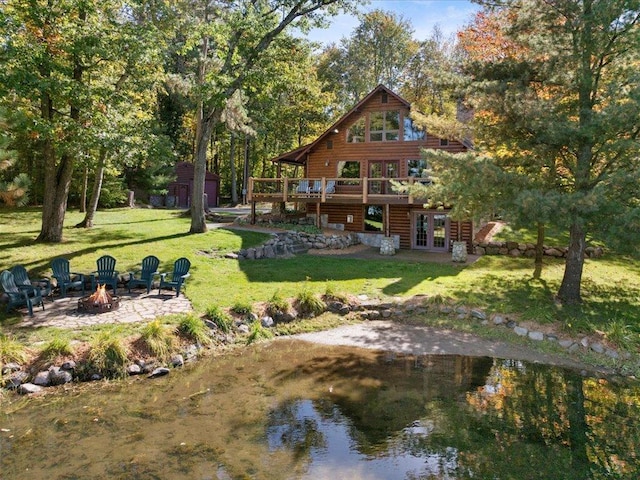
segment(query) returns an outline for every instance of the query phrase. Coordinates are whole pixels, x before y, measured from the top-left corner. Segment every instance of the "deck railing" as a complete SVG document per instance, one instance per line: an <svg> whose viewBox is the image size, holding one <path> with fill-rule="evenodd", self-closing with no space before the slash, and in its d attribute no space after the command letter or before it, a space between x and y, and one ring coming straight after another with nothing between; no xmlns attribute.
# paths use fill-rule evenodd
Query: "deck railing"
<svg viewBox="0 0 640 480"><path fill-rule="evenodd" d="M311 202L318 203L347 201L366 204L377 203L414 203L414 197L409 193L401 192L393 185L392 181L412 184L418 180L414 177L396 178L331 178L324 177L320 178L249 178L248 201L287 202Z"/></svg>

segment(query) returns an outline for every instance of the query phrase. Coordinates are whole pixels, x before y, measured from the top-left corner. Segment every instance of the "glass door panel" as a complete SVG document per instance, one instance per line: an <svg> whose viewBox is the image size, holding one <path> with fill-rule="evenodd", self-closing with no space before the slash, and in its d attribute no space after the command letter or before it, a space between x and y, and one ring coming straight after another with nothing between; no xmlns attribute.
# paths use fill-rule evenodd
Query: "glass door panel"
<svg viewBox="0 0 640 480"><path fill-rule="evenodd" d="M434 251L448 251L449 229L447 214L414 212L412 226L413 230L413 234L412 248Z"/></svg>

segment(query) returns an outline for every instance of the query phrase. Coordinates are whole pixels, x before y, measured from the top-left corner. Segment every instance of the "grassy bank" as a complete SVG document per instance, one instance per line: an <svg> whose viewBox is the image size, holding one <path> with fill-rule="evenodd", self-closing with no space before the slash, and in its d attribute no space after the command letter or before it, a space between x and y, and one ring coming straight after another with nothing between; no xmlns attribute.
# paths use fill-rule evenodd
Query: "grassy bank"
<svg viewBox="0 0 640 480"><path fill-rule="evenodd" d="M521 321L528 320L543 324L552 324L573 335L601 332L607 340L624 349L636 351L640 342L640 261L610 254L600 259L586 261L583 285L584 304L579 307L564 308L553 301L565 267L561 261L548 259L540 280L532 279L532 259L484 256L474 263L461 265L407 261L384 258L368 260L330 256L301 255L294 258L239 262L223 257L227 253L262 243L269 235L252 231L217 229L204 234L192 235L188 233L190 220L177 211L142 209L120 209L97 212L96 228L78 229L72 227L83 218L78 212L68 212L64 232L65 241L60 244L34 244L40 225L40 211L35 209L0 210L0 271L19 263L24 265L32 277L51 276L50 261L59 255L68 258L74 271L87 272L94 270L96 259L105 253L116 257L118 270L125 272L138 268L142 257L152 253L161 259L160 270L169 271L177 257L186 256L192 261L191 277L186 284L185 294L192 302L197 313L203 313L213 307L230 307L239 303L266 302L276 294L294 298L302 287L320 295L329 288L341 293L379 298L424 295L445 297L454 302L485 309L489 313L511 314ZM14 313L6 314L2 309L0 321L6 332L17 318ZM32 339L44 337L45 331L33 334ZM76 337L87 333L75 332Z"/></svg>

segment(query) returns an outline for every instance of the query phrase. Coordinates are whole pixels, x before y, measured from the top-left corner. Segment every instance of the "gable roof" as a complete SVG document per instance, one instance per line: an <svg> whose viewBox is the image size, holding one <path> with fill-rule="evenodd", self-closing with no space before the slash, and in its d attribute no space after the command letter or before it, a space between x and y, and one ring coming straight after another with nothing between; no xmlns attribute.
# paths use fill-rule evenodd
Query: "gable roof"
<svg viewBox="0 0 640 480"><path fill-rule="evenodd" d="M360 113L361 107L369 101L373 97L379 93L384 92L393 97L408 108L410 108L410 103L382 84L380 84L375 88L361 100L357 104L326 130L314 141L306 145L273 158L271 161L274 162L286 163L294 165L303 165L307 154L317 145L323 141L329 135L340 129L341 125L347 121L354 114Z"/></svg>

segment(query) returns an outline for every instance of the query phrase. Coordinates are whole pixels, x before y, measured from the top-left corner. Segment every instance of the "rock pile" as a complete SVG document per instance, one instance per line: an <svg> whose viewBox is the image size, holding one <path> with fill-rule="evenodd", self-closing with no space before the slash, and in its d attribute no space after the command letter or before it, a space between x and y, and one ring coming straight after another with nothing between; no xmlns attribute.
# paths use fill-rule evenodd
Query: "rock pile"
<svg viewBox="0 0 640 480"><path fill-rule="evenodd" d="M351 233L343 235L335 235L315 234L303 232L289 231L282 233L274 233L272 238L259 246L241 250L235 254L230 255L230 257L242 260L257 260L267 258L286 258L299 253L305 253L310 249L344 249L361 242L356 235Z"/></svg>
<svg viewBox="0 0 640 480"><path fill-rule="evenodd" d="M508 241L500 242L489 241L491 242L482 242L474 244L474 253L477 255L506 255L514 257L535 257L535 245ZM566 258L568 247L559 247L543 246L543 252L545 256L560 258ZM586 258L598 258L602 256L604 252L601 247L588 246L585 251Z"/></svg>

